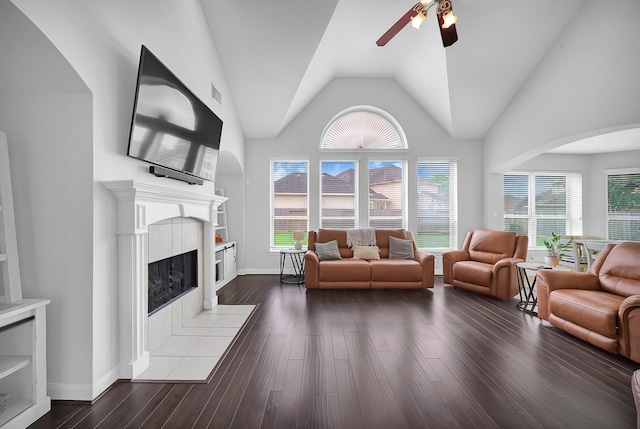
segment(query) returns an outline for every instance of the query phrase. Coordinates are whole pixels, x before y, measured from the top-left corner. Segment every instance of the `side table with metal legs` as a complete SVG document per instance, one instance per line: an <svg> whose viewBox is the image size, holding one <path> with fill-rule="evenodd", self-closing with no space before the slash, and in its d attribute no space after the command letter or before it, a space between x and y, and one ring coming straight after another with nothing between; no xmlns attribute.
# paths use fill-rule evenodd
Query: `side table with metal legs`
<svg viewBox="0 0 640 429"><path fill-rule="evenodd" d="M302 284L305 282L304 275L304 256L307 250L284 249L280 251L280 280L282 283L293 284ZM289 274L285 273L287 270L287 260L289 261L292 267L293 273Z"/></svg>

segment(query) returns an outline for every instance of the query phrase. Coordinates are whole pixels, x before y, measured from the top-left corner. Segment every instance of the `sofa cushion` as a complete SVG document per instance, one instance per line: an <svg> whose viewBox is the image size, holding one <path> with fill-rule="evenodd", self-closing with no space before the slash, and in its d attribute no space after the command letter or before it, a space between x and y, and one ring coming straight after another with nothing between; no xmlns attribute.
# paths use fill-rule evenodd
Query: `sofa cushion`
<svg viewBox="0 0 640 429"><path fill-rule="evenodd" d="M558 289L552 291L549 296L549 310L553 315L583 327L589 330L610 338L617 338L617 314L624 297L601 291L577 289Z"/></svg>
<svg viewBox="0 0 640 429"><path fill-rule="evenodd" d="M454 279L467 283L474 284L481 286L490 287L492 278L492 270L493 266L492 264L475 261L458 261L453 266L453 275Z"/></svg>
<svg viewBox="0 0 640 429"><path fill-rule="evenodd" d="M423 278L423 273L421 264L414 260L381 259L370 261L371 269L371 280L378 282L421 282Z"/></svg>
<svg viewBox="0 0 640 429"><path fill-rule="evenodd" d="M511 232L487 230L474 230L469 246L469 254L471 259L477 261L489 264L494 264L503 259L513 257L516 244L517 237L515 233Z"/></svg>
<svg viewBox="0 0 640 429"><path fill-rule="evenodd" d="M315 243L316 252L320 261L332 260L336 260L341 259L340 251L339 250L337 240L333 240L325 243Z"/></svg>
<svg viewBox="0 0 640 429"><path fill-rule="evenodd" d="M354 245L353 248L353 259L373 260L380 259L380 252L378 246L368 246Z"/></svg>
<svg viewBox="0 0 640 429"><path fill-rule="evenodd" d="M343 259L339 260L327 260L318 265L318 279L322 282L338 282L342 283L355 282L370 281L371 271L370 264L368 261L359 259Z"/></svg>
<svg viewBox="0 0 640 429"><path fill-rule="evenodd" d="M413 240L405 240L390 236L389 239L389 259L403 259L414 260Z"/></svg>

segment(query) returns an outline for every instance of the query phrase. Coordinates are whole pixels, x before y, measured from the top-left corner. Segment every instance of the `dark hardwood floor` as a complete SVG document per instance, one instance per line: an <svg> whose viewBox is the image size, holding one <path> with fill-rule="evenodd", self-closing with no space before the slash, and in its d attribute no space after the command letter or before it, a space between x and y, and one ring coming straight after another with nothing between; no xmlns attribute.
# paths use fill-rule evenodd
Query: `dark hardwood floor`
<svg viewBox="0 0 640 429"><path fill-rule="evenodd" d="M434 290L307 290L302 286L280 284L278 275L241 276L218 292L220 304L260 304L206 383L194 384L137 383L119 381L91 406L54 402L52 410L31 427L36 428L344 428L635 428L636 414L630 386L631 373L640 365L597 349L517 309L515 300L504 302L444 285L438 276Z"/></svg>

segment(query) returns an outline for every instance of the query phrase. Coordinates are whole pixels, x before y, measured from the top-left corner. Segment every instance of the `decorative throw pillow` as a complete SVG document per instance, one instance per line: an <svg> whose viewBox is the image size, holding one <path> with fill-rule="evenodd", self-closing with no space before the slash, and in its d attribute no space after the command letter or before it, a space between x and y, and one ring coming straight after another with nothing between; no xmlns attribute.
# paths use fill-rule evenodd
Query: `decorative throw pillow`
<svg viewBox="0 0 640 429"><path fill-rule="evenodd" d="M389 259L406 259L413 260L414 256L413 241L401 239L391 236L389 238Z"/></svg>
<svg viewBox="0 0 640 429"><path fill-rule="evenodd" d="M364 260L380 259L379 248L378 246L367 246L353 245L353 258L356 259L366 259Z"/></svg>
<svg viewBox="0 0 640 429"><path fill-rule="evenodd" d="M320 261L325 260L336 260L341 259L341 257L337 242L337 240L333 240L325 243L315 243L316 252Z"/></svg>

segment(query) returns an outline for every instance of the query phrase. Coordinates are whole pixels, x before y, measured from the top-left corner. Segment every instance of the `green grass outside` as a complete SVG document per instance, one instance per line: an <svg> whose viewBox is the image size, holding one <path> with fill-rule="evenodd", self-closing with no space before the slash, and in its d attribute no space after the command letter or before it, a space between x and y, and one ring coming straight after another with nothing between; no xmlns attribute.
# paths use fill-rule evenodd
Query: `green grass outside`
<svg viewBox="0 0 640 429"><path fill-rule="evenodd" d="M292 237L292 232L275 232L274 235L274 247L294 247L295 241ZM302 246L307 246L308 243L306 238L302 242Z"/></svg>

